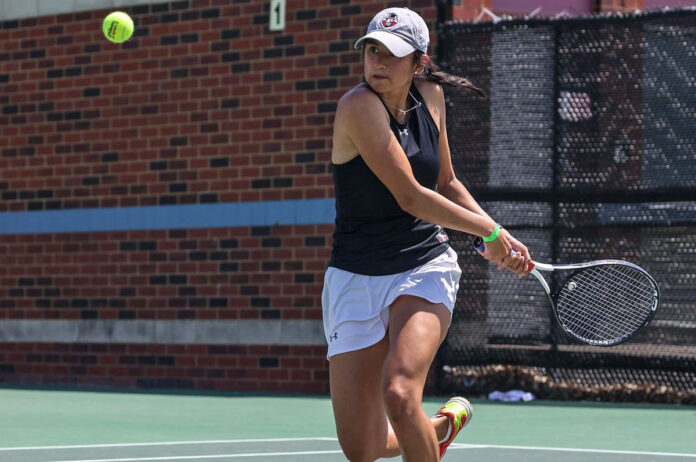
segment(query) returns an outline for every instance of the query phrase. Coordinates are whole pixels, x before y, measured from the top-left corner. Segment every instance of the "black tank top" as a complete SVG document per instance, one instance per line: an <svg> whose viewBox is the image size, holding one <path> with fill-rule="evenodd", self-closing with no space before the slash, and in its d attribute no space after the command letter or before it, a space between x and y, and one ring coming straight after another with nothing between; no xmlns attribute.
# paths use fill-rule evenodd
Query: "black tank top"
<svg viewBox="0 0 696 462"><path fill-rule="evenodd" d="M419 266L446 251L448 238L442 227L426 222L403 211L389 190L370 169L360 155L343 164L332 164L336 203L336 222L330 266L355 273L374 276L396 274ZM438 150L439 131L433 120L424 100L413 83L409 90L421 105L409 113L410 117L405 124L401 124L389 113L391 129L407 156L416 179L422 186L436 191L440 165Z"/></svg>

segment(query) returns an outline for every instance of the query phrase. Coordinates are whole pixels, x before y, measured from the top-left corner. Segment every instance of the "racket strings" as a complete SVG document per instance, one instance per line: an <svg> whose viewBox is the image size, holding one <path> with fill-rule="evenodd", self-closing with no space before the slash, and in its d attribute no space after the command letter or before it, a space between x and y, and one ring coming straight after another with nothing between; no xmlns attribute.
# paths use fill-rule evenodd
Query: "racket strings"
<svg viewBox="0 0 696 462"><path fill-rule="evenodd" d="M605 312L581 313L566 311L559 315L564 325L579 336L599 343L604 342L610 342L628 335L640 327L642 322L637 323L633 322L622 322L621 318L617 316L607 316Z"/></svg>
<svg viewBox="0 0 696 462"><path fill-rule="evenodd" d="M610 278L598 272L588 272L584 275L586 282L579 278L575 278L576 287L582 283L582 288L586 289L592 297L589 301L594 310L576 312L568 310L569 315L576 314L574 318L587 329L602 330L607 337L616 336L632 330L641 325L644 317L640 312L640 305L636 306L634 299L641 297L641 285L635 283L636 279L624 273L613 271ZM582 302L588 307L586 300L580 300L581 291L575 290L573 296L568 299L575 306ZM650 293L646 294L652 298Z"/></svg>
<svg viewBox="0 0 696 462"><path fill-rule="evenodd" d="M627 278L625 274L613 274L614 278L607 278L593 272L587 272L584 279L577 277L573 279L576 289L568 292L574 293L568 299L569 306L582 306L582 311L568 309L564 310L564 315L567 320L566 324L575 323L572 328L580 329L601 339L607 339L619 337L640 327L645 316L639 315L637 322L635 314L630 310L635 310L635 305L627 296L641 286L635 286L633 278ZM584 296L591 299L582 298L583 292L587 292ZM578 286L582 290L577 290Z"/></svg>
<svg viewBox="0 0 696 462"><path fill-rule="evenodd" d="M624 265L603 265L585 268L573 274L565 281L557 296L557 310L559 318L564 327L575 335L595 344L612 343L629 336L641 327L650 316L655 298L653 286L648 277L638 270Z"/></svg>
<svg viewBox="0 0 696 462"><path fill-rule="evenodd" d="M593 301L609 301L612 306L601 306L602 310L585 312L581 311L575 312L569 311L569 314L577 314L577 321L588 330L602 328L606 338L612 338L623 335L623 333L636 328L636 319L632 312L625 313L627 308L633 309L633 304L622 303L625 298L616 299L617 295L624 295L632 289L640 287L634 283L635 279L627 277L624 273L619 272L614 274L615 278L608 278L602 279L602 275L595 272L589 272L585 275L587 279L587 287L595 290ZM573 303L580 303L579 296L568 298ZM600 307L598 302L595 306Z"/></svg>

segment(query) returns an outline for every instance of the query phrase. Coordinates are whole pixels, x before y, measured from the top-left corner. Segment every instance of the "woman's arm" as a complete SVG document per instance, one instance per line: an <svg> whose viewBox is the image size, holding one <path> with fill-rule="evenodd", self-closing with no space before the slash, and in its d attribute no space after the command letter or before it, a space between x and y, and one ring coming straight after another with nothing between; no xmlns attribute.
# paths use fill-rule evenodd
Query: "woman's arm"
<svg viewBox="0 0 696 462"><path fill-rule="evenodd" d="M439 143L440 171L438 179L438 193L454 203L474 213L494 221L490 217L456 176L452 165L451 154L449 147L446 124L446 108L443 91L441 85L425 83L423 93L429 98L428 104L437 109L435 113L440 130ZM512 236L507 230L503 230L513 249L524 257L508 268L519 274L525 274L531 259L527 247Z"/></svg>
<svg viewBox="0 0 696 462"><path fill-rule="evenodd" d="M389 126L389 118L376 95L368 90L359 87L344 96L339 102L334 125L335 139L340 140L346 137L356 148L368 166L389 190L403 210L426 221L479 236L488 236L494 231L496 224L490 217L474 212L458 205L446 197L420 185L414 177L411 166L403 150L393 135ZM509 266L510 261L516 260L509 255L512 249L505 233L500 233L500 237L487 245L484 256L501 265Z"/></svg>

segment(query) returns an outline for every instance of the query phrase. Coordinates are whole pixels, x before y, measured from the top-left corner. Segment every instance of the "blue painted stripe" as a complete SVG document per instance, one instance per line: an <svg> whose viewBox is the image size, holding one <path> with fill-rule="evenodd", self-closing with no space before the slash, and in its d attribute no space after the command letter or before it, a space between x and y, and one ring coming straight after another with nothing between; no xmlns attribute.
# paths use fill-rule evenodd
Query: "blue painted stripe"
<svg viewBox="0 0 696 462"><path fill-rule="evenodd" d="M168 229L180 229L288 225L334 224L335 212L335 199L321 199L253 202L137 207L57 210L53 211L12 212L0 213L0 234L29 234L52 233L120 231Z"/></svg>
<svg viewBox="0 0 696 462"><path fill-rule="evenodd" d="M696 220L696 202L690 201L683 201L679 202L624 203L601 203L597 205L597 216L600 224L605 225L660 225L658 226L685 224L693 224Z"/></svg>

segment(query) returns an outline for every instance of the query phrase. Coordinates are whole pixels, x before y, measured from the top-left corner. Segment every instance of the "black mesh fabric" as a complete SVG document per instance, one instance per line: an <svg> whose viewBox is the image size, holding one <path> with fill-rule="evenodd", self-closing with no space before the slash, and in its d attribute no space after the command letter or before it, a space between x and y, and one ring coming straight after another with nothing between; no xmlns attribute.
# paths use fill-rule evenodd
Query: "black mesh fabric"
<svg viewBox="0 0 696 462"><path fill-rule="evenodd" d="M644 267L656 278L661 290L661 306L652 323L627 343L609 348L582 346L558 331L545 292L534 278L521 279L486 262L471 249L471 236L450 231L453 247L458 250L463 273L451 330L438 356L439 386L442 393L480 393L517 388L536 392L540 398L696 403L696 10L683 10L658 13L563 20L520 20L478 24L446 23L439 33L439 63L446 72L466 77L489 94L485 101L471 92L448 88L448 133L455 171L487 211L529 247L535 261L569 263L600 259L624 259Z"/></svg>

